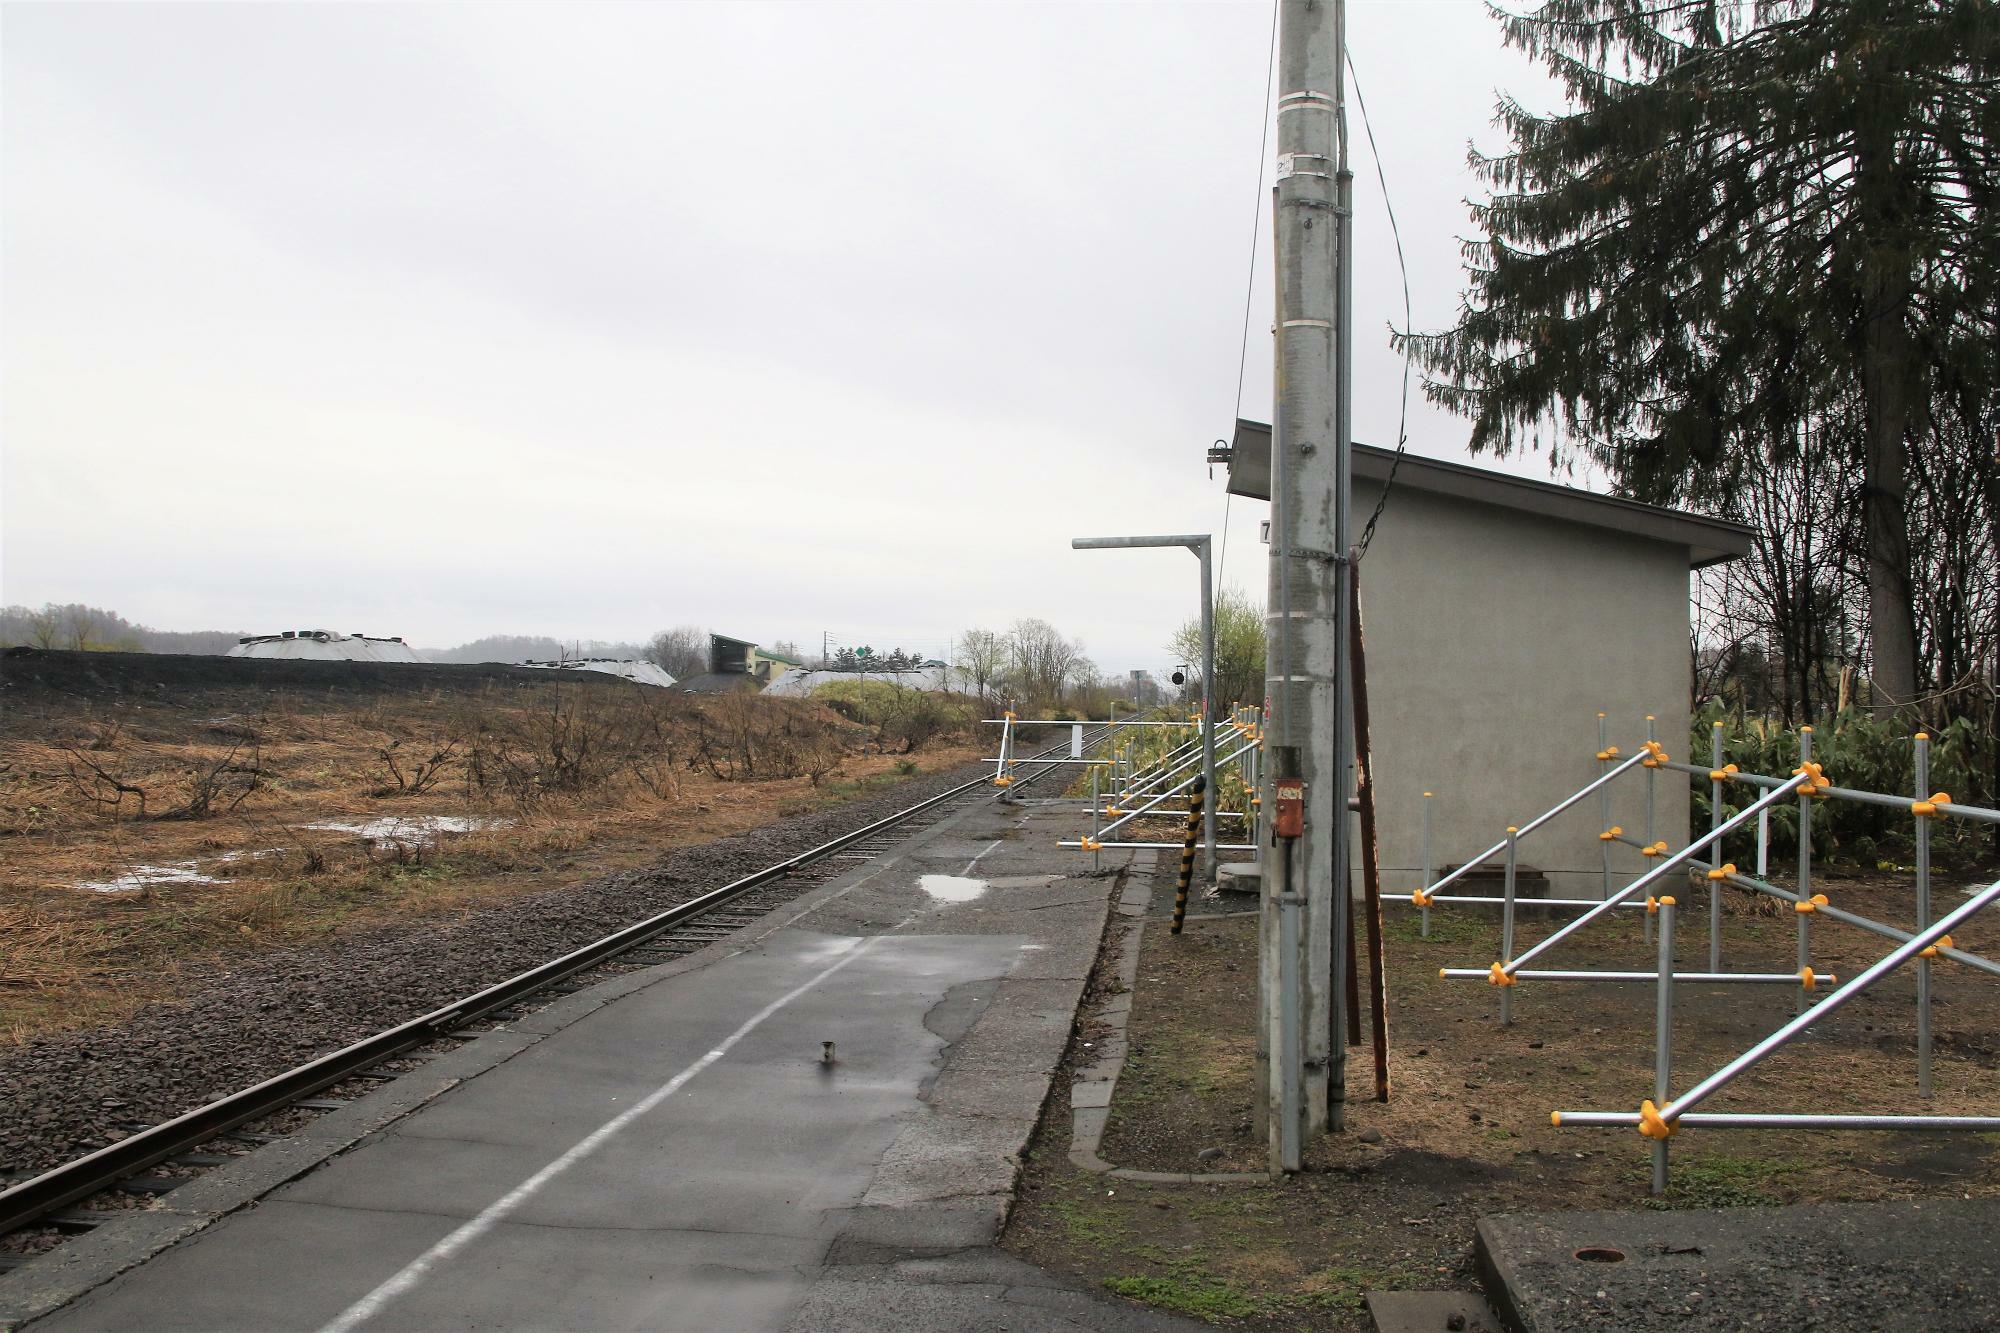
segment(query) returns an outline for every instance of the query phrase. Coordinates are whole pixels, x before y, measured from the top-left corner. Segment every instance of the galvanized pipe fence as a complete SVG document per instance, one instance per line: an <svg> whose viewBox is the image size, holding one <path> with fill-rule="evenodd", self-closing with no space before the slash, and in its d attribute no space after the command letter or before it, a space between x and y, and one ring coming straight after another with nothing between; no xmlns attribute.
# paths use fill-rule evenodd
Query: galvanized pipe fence
<svg viewBox="0 0 2000 1333"><path fill-rule="evenodd" d="M2000 976L2000 963L1955 946L1950 933L2000 896L2000 882L1975 892L1943 918L1933 920L1930 842L1934 820L1947 817L2000 823L2000 811L1956 802L1930 787L1930 737L1920 731L1913 739L1913 793L1901 796L1837 786L1814 758L1812 728L1799 731L1798 767L1785 777L1743 772L1727 759L1723 726L1714 724L1707 767L1674 761L1657 738L1654 718L1648 715L1646 741L1629 757L1607 743L1605 714L1599 713L1598 776L1434 882L1432 793L1423 793L1424 886L1412 895L1428 939L1432 906L1496 905L1495 897L1438 892L1499 856L1503 858L1499 959L1484 967L1440 968L1442 979L1482 979L1500 989L1501 1023L1511 1025L1513 992L1518 983L1580 981L1651 984L1654 988L1655 1070L1653 1093L1636 1111L1554 1111L1555 1126L1633 1126L1652 1143L1654 1194L1667 1188L1668 1142L1682 1123L1707 1128L1796 1128L1862 1130L2000 1130L2000 1116L1904 1114L1702 1113L1693 1108L1907 963L1916 963L1918 1094L1927 1101L1933 1096L1932 968L1941 959ZM1838 906L1813 889L1811 831L1815 803L1842 800L1906 811L1913 821L1915 930L1908 930ZM1689 984L1787 985L1796 989L1797 1012L1790 1021L1675 1099L1671 1096L1674 988ZM1531 947L1515 953L1520 842L1597 794L1604 894L1600 899L1534 898L1531 907L1582 912ZM1724 970L1722 894L1731 888L1789 903L1796 919L1796 970L1788 973ZM1625 908L1644 910L1646 944L1658 943L1653 970L1532 968L1528 965L1595 922ZM1710 783L1710 826L1677 851L1656 835L1657 781L1663 770ZM1812 930L1815 917L1896 941L1886 954L1845 983L1812 967ZM1707 971L1677 970L1674 948L1679 902L1663 889L1677 872L1707 889ZM1799 809L1796 886L1786 889L1768 881L1769 811L1795 800ZM1635 839L1610 821L1610 787L1636 767L1644 772L1643 836ZM1724 856L1725 839L1756 825L1757 875L1745 874ZM1613 843L1636 848L1652 865L1616 888L1610 854ZM1732 782L1761 791L1749 805L1725 817L1723 794Z"/></svg>
<svg viewBox="0 0 2000 1333"><path fill-rule="evenodd" d="M1058 846L1092 852L1094 869L1098 854L1106 850L1180 850L1183 841L1135 837L1134 822L1148 817L1163 818L1181 813L1175 802L1200 786L1207 753L1212 752L1218 775L1231 771L1241 778L1249 797L1244 810L1216 809L1216 819L1240 819L1249 828L1256 823L1261 766L1262 714L1260 708L1236 708L1209 723L1198 712L1185 721L1140 718L1106 723L1047 722L1021 718L1011 711L987 723L1001 727L1001 737L994 763L994 785L1010 785L1014 746L1021 727L1069 726L1072 730L1072 755L1056 762L1081 765L1089 769L1089 832L1077 838L1059 841ZM1159 755L1137 762L1130 754L1129 736L1138 728L1184 729L1190 735L1174 741ZM1215 841L1208 849L1211 862L1215 851L1260 852L1254 836L1240 842ZM1124 829L1125 838L1112 837Z"/></svg>

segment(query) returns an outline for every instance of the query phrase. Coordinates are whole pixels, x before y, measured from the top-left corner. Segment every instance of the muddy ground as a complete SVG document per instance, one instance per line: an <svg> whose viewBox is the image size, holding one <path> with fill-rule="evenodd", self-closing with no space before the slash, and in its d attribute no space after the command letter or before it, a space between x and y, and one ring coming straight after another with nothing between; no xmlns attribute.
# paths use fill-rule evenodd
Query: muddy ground
<svg viewBox="0 0 2000 1333"><path fill-rule="evenodd" d="M1470 1253L1474 1223L1482 1214L1567 1208L1694 1207L2000 1193L1995 1135L1685 1131L1673 1140L1670 1193L1650 1200L1648 1144L1631 1129L1555 1128L1551 1110L1633 1110L1652 1091L1654 990L1648 985L1520 982L1512 1027L1499 1026L1496 989L1482 981L1439 980L1438 967L1483 967L1497 955L1498 923L1492 916L1434 910L1431 939L1420 939L1415 911L1397 905L1386 916L1392 1100L1375 1103L1372 1058L1365 1045L1350 1052L1347 1133L1314 1142L1303 1174L1254 1184L1141 1185L1086 1173L1069 1165L1067 1099L1053 1098L1007 1238L1018 1253L1121 1294L1220 1323L1272 1329L1370 1327L1360 1297L1370 1288L1476 1288ZM1256 919L1193 920L1178 939L1159 924L1146 929L1130 1026L1131 1056L1119 1082L1101 1155L1116 1165L1177 1172L1261 1171L1266 1153L1254 1110ZM1706 1109L2000 1114L2000 983L1963 967L1941 964L1935 971L1936 1095L1927 1105L1916 1096L1914 981L1894 977L1709 1102ZM1677 996L1674 1087L1686 1088L1793 1014L1794 987L1681 985ZM1724 918L1725 969L1792 972L1796 915L1736 898ZM1626 913L1555 951L1551 967L1649 969L1640 913ZM1911 924L1908 878L1817 878L1834 903L1896 925ZM1849 976L1892 945L1855 929L1826 923L1813 929L1814 969ZM1676 949L1681 968L1706 967L1706 908L1684 911ZM2000 921L1957 933L1961 947L2000 954ZM1945 876L1936 901L1947 911L1972 878ZM1169 879L1155 886L1155 912L1171 904ZM1527 923L1523 948L1550 927ZM1705 887L1682 899L1705 905Z"/></svg>
<svg viewBox="0 0 2000 1333"><path fill-rule="evenodd" d="M708 844L794 816L835 808L919 775L946 771L978 755L978 737L941 734L915 753L814 703L740 696L696 699L617 680L505 667L468 668L37 652L0 659L0 1048L66 1028L118 1023L148 1004L175 1001L214 972L272 951L416 919L447 918L556 885L640 870L670 850Z"/></svg>

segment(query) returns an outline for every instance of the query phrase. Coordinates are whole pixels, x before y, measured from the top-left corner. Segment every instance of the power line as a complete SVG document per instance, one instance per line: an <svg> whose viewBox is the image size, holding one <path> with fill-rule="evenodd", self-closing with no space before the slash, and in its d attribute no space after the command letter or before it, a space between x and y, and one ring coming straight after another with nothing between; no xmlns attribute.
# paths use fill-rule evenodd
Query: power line
<svg viewBox="0 0 2000 1333"><path fill-rule="evenodd" d="M1362 118L1392 233L1401 276L1405 321L1404 332L1408 334L1413 325L1407 267L1399 228L1386 181L1385 172L1351 54L1344 50L1349 77ZM1396 479L1407 445L1407 421L1412 351L1405 342L1397 445L1390 470L1381 494L1360 538L1359 553L1365 555Z"/></svg>
<svg viewBox="0 0 2000 1333"><path fill-rule="evenodd" d="M1258 170L1246 281L1246 292L1239 346L1239 366L1234 399L1234 419L1241 417L1243 388L1247 365L1247 344L1255 291L1255 263L1262 209L1265 159L1270 127L1270 105L1276 65L1279 7L1278 0L1273 0L1271 30L1267 60L1267 79L1260 125L1260 141L1257 153ZM1218 589L1222 586L1227 556L1233 495L1225 491L1225 508L1215 582Z"/></svg>

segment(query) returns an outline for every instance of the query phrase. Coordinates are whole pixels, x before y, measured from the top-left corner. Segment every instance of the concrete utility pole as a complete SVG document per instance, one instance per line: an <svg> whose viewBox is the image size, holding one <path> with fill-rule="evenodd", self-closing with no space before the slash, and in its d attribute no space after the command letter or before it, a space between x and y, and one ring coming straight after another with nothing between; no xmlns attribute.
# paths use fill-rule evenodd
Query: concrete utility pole
<svg viewBox="0 0 2000 1333"><path fill-rule="evenodd" d="M1349 820L1344 651L1346 639L1349 454L1343 373L1346 188L1342 68L1344 6L1340 0L1281 0L1275 225L1278 310L1267 641L1268 745L1296 747L1305 793L1303 833L1296 844L1292 901L1285 901L1274 876L1263 883L1260 961L1260 1011L1272 1167L1295 1171L1309 1135L1342 1126L1345 1066L1342 933L1347 919ZM1276 808L1267 776L1262 809Z"/></svg>

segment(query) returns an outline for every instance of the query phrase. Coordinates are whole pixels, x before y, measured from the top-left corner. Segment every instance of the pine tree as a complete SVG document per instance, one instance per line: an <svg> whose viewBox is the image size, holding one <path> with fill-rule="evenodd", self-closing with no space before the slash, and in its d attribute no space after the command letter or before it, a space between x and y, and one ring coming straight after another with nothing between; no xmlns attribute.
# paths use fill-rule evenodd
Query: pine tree
<svg viewBox="0 0 2000 1333"><path fill-rule="evenodd" d="M1474 451L1545 447L1559 464L1572 449L1606 467L1626 493L1655 502L1715 502L1742 482L1762 452L1799 449L1804 422L1858 413L1859 430L1815 447L1847 448L1863 466L1873 681L1883 704L1912 700L1918 684L1906 497L1912 443L1939 437L1926 426L1937 412L1993 421L2000 308L2000 7L1991 0L1550 0L1527 15L1494 9L1508 43L1541 60L1569 92L1569 108L1544 117L1503 96L1497 117L1512 151L1470 159L1493 193L1471 211L1487 238L1465 245L1470 288L1456 328L1409 339L1432 400L1472 418Z"/></svg>

